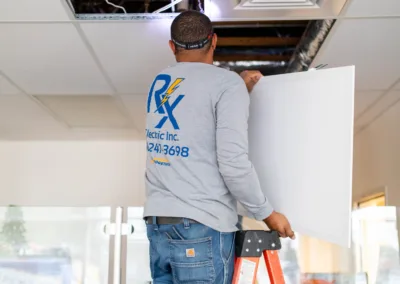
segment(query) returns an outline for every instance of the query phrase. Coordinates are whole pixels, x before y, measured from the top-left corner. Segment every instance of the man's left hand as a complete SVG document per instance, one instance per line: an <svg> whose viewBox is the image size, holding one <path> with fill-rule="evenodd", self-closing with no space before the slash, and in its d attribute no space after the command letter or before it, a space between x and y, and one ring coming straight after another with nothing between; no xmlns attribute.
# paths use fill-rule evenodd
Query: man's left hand
<svg viewBox="0 0 400 284"><path fill-rule="evenodd" d="M246 70L242 72L241 71L240 75L244 81L248 90L249 94L250 93L255 85L263 76L260 71L254 70Z"/></svg>

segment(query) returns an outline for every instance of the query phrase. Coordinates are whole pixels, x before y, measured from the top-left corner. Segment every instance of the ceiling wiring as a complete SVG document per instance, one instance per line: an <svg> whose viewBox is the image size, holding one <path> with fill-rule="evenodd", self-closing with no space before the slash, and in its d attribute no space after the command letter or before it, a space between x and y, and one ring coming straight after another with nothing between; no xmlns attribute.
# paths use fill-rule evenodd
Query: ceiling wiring
<svg viewBox="0 0 400 284"><path fill-rule="evenodd" d="M204 13L204 10L202 6L201 0L198 0L198 7L201 13Z"/></svg>
<svg viewBox="0 0 400 284"><path fill-rule="evenodd" d="M170 8L183 1L184 0L176 0L174 1L169 4L168 4L165 6L153 12L154 13L159 13L164 11Z"/></svg>
<svg viewBox="0 0 400 284"><path fill-rule="evenodd" d="M119 5L117 5L113 3L109 2L109 0L105 0L106 3L116 8L123 10L124 13L127 14L127 12L125 8Z"/></svg>

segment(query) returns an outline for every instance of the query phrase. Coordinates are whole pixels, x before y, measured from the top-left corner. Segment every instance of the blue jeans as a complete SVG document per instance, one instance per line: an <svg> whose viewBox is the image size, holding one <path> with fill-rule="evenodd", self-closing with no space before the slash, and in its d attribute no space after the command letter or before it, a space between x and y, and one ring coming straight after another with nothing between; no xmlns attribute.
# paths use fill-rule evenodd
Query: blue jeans
<svg viewBox="0 0 400 284"><path fill-rule="evenodd" d="M230 284L232 281L234 266L234 249L235 233L221 233L199 223L190 223L188 219L183 219L182 224L170 225L159 225L147 224L147 233L150 244L150 264L151 272L154 284L223 284Z"/></svg>

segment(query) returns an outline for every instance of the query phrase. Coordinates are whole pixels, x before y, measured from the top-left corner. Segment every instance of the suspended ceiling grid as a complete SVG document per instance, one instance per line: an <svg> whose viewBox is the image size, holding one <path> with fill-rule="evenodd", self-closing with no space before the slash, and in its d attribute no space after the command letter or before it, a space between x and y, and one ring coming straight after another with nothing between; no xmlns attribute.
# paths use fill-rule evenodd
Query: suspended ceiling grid
<svg viewBox="0 0 400 284"><path fill-rule="evenodd" d="M0 139L20 140L33 139L141 139L145 113L143 108L147 87L153 75L173 61L172 55L166 47L170 20L147 21L134 21L87 22L77 21L64 1L46 0L16 0L10 1L0 0L0 88ZM399 99L400 91L399 37L394 36L400 23L400 4L394 0L379 1L379 5L373 0L353 0L342 10L326 16L339 18L313 64L327 63L331 66L356 65L356 127L360 131ZM101 105L106 101L109 119L107 123L94 121L90 115L81 115L81 123L73 121L77 115L71 106L79 102L79 96L91 97L94 104ZM50 105L43 96L59 97L64 100L63 104ZM276 20L288 19L299 20L299 16L282 15L276 12ZM118 127L103 129L111 121L117 121ZM103 98L112 95L110 99ZM138 34L142 35L138 41Z"/></svg>

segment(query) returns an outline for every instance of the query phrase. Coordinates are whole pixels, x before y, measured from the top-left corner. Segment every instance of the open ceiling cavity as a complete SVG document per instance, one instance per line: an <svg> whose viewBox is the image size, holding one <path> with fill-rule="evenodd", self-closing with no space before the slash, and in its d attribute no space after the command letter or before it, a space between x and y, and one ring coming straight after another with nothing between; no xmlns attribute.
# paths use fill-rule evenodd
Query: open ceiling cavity
<svg viewBox="0 0 400 284"><path fill-rule="evenodd" d="M312 20L308 21L276 21L254 22L214 22L215 30L218 36L218 42L215 54L216 65L237 72L254 69L260 70L265 75L270 75L301 71L306 71L314 59L318 51L334 23L334 20Z"/></svg>
<svg viewBox="0 0 400 284"><path fill-rule="evenodd" d="M132 17L132 15L139 14L163 14L178 13L185 10L192 10L203 11L204 4L204 0L67 0L77 17L81 19L90 15L91 15L93 19L93 15L114 15L114 17L123 15Z"/></svg>
<svg viewBox="0 0 400 284"><path fill-rule="evenodd" d="M265 22L218 22L214 23L215 32L219 36L214 58L217 65L235 71L240 72L244 70L255 69L259 70L265 75L284 73L286 67L303 35L308 24L308 21L269 21Z"/></svg>
<svg viewBox="0 0 400 284"><path fill-rule="evenodd" d="M264 75L270 75L307 70L333 25L334 20L301 20L297 21L219 21L213 23L215 31L218 36L218 41L215 53L215 64L223 68L238 72L245 70L254 69L260 70ZM150 20L158 16L174 18L179 12L186 10L195 10L203 12L204 0L160 0L156 1L150 0L68 0L78 19L83 20ZM280 8L289 7L318 7L320 0L238 0L237 8L244 7L258 9Z"/></svg>

